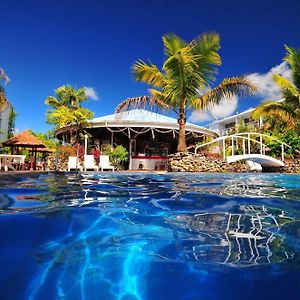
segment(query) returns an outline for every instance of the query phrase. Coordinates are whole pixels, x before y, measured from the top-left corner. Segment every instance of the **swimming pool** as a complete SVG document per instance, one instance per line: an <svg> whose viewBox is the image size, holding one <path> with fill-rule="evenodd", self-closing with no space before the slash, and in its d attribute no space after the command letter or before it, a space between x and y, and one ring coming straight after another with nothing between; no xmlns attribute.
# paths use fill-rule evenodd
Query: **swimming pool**
<svg viewBox="0 0 300 300"><path fill-rule="evenodd" d="M1 268L0 299L118 299L122 300L167 299L296 299L300 292L300 176L277 174L168 174L164 175L103 173L86 175L66 174L38 174L0 175L0 264Z"/></svg>

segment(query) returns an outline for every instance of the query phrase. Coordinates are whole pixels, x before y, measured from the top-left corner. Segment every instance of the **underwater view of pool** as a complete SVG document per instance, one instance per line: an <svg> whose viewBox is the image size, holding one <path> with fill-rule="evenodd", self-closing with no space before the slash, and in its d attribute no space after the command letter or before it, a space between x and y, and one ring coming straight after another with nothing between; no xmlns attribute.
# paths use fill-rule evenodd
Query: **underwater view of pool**
<svg viewBox="0 0 300 300"><path fill-rule="evenodd" d="M83 299L153 300L168 299L299 299L300 289L300 175L268 174L120 174L111 172L94 174L17 174L0 176L0 277L0 299Z"/></svg>

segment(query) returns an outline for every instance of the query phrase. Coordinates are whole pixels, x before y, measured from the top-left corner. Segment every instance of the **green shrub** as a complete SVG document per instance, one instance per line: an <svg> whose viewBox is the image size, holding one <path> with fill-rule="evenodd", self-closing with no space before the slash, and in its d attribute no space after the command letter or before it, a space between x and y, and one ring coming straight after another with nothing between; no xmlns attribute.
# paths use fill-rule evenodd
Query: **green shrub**
<svg viewBox="0 0 300 300"><path fill-rule="evenodd" d="M286 155L292 157L299 154L300 150L300 137L296 130L290 130L278 136L278 139L290 146L292 147L290 148L286 147L285 145L284 150L284 151ZM277 157L281 156L281 144L275 141L271 141L267 144L270 149L270 155L273 156L277 156Z"/></svg>
<svg viewBox="0 0 300 300"><path fill-rule="evenodd" d="M126 148L121 145L116 146L113 150L109 155L112 163L115 164L120 164L128 160L128 152Z"/></svg>

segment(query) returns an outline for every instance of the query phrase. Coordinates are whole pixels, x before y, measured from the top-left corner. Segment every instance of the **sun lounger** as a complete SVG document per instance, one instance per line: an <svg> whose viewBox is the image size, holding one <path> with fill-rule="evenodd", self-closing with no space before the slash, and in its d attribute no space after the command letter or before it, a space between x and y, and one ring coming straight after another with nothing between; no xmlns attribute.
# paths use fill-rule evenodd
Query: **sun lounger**
<svg viewBox="0 0 300 300"><path fill-rule="evenodd" d="M106 170L110 170L114 171L114 166L110 165L109 158L109 156L107 155L100 155L100 163L99 163L101 171Z"/></svg>
<svg viewBox="0 0 300 300"><path fill-rule="evenodd" d="M84 171L91 170L91 169L96 171L100 170L99 169L98 165L96 165L94 159L94 155L84 155Z"/></svg>
<svg viewBox="0 0 300 300"><path fill-rule="evenodd" d="M70 156L69 155L68 166L68 171L70 171L72 169L78 170L82 171L82 166L80 164L79 159L78 157Z"/></svg>

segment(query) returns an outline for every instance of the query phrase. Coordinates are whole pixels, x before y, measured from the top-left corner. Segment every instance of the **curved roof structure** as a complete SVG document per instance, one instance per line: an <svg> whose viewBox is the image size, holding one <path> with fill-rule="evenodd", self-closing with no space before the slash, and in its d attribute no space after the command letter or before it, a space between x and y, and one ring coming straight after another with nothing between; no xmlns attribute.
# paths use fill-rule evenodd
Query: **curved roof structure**
<svg viewBox="0 0 300 300"><path fill-rule="evenodd" d="M14 136L1 144L4 146L8 146L12 147L15 146L24 147L43 148L47 148L43 142L35 136L28 130L26 130Z"/></svg>
<svg viewBox="0 0 300 300"><path fill-rule="evenodd" d="M95 118L90 122L92 128L107 127L145 127L154 128L171 129L178 130L178 124L177 119L173 118L150 111L142 109L135 109L127 112L117 114L113 114ZM190 131L194 132L214 136L218 135L213 131L197 125L190 123L186 123L186 131Z"/></svg>

